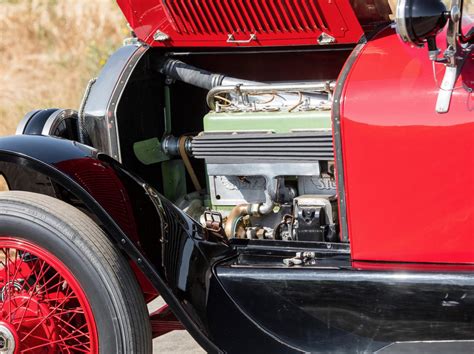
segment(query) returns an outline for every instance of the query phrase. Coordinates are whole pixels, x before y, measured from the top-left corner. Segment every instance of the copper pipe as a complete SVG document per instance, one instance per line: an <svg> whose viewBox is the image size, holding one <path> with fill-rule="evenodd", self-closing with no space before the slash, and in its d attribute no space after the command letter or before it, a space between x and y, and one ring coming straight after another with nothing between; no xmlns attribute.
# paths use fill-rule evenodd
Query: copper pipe
<svg viewBox="0 0 474 354"><path fill-rule="evenodd" d="M241 204L243 205L238 205L234 207L228 216L226 221L224 230L226 235L229 239L234 237L235 235L235 231L237 224L238 221L243 217L251 214L251 205L249 204Z"/></svg>

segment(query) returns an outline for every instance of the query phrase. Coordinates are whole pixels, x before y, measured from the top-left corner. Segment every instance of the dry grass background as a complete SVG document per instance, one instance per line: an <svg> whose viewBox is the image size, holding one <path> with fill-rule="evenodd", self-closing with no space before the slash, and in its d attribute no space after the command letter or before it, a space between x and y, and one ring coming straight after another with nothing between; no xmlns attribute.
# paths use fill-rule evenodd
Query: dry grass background
<svg viewBox="0 0 474 354"><path fill-rule="evenodd" d="M0 135L12 134L18 122L27 111L37 108L53 107L66 108L78 108L83 90L88 80L97 73L109 55L119 46L127 33L125 20L114 0L0 0Z"/></svg>
<svg viewBox="0 0 474 354"><path fill-rule="evenodd" d="M97 74L110 54L121 45L123 39L128 33L125 20L114 0L0 0L0 136L13 134L17 124L24 114L33 109L52 107L65 108L75 108L79 106L83 91L88 80ZM0 178L0 190L6 188Z"/></svg>

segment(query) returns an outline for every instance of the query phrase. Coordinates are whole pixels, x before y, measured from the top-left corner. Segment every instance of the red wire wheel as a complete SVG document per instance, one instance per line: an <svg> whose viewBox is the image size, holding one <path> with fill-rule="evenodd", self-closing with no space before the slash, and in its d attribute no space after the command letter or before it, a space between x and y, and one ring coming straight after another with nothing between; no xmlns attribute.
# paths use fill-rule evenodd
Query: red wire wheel
<svg viewBox="0 0 474 354"><path fill-rule="evenodd" d="M98 338L96 325L92 310L84 291L69 269L51 253L39 246L31 242L10 237L0 236L0 326L3 338L0 338L0 347L7 348L8 352L21 353L98 353Z"/></svg>
<svg viewBox="0 0 474 354"><path fill-rule="evenodd" d="M142 291L127 259L104 231L88 216L74 207L54 198L29 192L12 191L0 193L0 354L37 353L98 353L102 354L129 353L152 354L152 335L149 315Z"/></svg>

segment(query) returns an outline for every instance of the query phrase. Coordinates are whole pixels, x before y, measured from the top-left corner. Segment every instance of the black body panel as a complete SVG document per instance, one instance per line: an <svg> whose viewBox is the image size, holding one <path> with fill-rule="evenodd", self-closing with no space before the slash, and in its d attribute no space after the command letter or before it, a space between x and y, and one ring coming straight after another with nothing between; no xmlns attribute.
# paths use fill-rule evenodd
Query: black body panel
<svg viewBox="0 0 474 354"><path fill-rule="evenodd" d="M304 351L333 352L375 352L395 342L416 341L450 341L474 339L474 277L468 273L408 273L381 271L359 271L349 268L330 269L314 267L302 268L255 268L226 265L217 267L217 275L227 293L248 316L257 320L262 327L283 341ZM427 350L434 349L439 343L423 346ZM397 351L397 345L390 348ZM469 348L474 349L474 342Z"/></svg>
<svg viewBox="0 0 474 354"><path fill-rule="evenodd" d="M198 280L201 287L209 285L202 279L206 273L201 269L210 269L208 257L204 257L195 244L195 239L204 242L207 235L200 226L158 195L147 183L129 173L115 160L85 145L68 140L50 137L21 135L12 137L0 138L0 174L4 175L11 189L28 191L47 194L79 207L96 220L106 231L111 238L143 272L171 307L178 318L205 349L211 352L219 351L209 339L209 335L200 319L203 312L202 295L205 290L198 292L198 286L193 285L193 293L200 303L196 307L193 299L187 299L190 293L187 281L188 277L193 277L193 283ZM178 272L178 276L170 270L175 261L167 261L171 256L181 258L189 257L186 264L197 264L200 268L188 267L189 272ZM223 254L229 249L225 244L210 243L214 247L220 249ZM190 251L182 254L185 244ZM173 223L174 227L169 229L168 223ZM182 286L183 290L179 289L175 281Z"/></svg>

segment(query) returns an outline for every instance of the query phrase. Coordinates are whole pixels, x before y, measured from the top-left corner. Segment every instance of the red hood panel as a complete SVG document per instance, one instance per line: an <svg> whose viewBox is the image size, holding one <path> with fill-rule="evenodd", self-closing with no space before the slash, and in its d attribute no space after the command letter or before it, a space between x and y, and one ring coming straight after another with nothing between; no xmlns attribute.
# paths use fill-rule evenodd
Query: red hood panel
<svg viewBox="0 0 474 354"><path fill-rule="evenodd" d="M349 0L116 0L138 38L152 46L181 47L199 46L206 47L271 46L333 44L356 43L364 33L354 12Z"/></svg>

